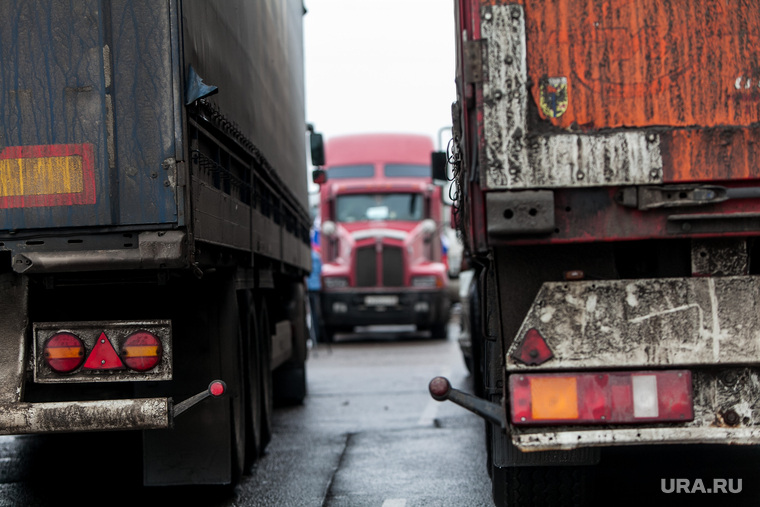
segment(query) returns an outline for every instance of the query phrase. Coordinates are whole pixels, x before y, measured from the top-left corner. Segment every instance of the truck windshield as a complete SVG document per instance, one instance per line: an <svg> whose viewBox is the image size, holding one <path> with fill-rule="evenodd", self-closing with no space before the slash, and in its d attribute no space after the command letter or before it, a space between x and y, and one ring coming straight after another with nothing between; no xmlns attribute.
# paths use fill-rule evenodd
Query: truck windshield
<svg viewBox="0 0 760 507"><path fill-rule="evenodd" d="M353 194L338 196L336 202L336 221L341 222L371 221L385 220L418 221L423 219L423 196L417 193L391 193L387 194Z"/></svg>
<svg viewBox="0 0 760 507"><path fill-rule="evenodd" d="M431 178L431 168L427 165L405 164L386 164L384 167L384 175L387 177L402 177L425 178Z"/></svg>
<svg viewBox="0 0 760 507"><path fill-rule="evenodd" d="M328 179L332 180L336 179L353 178L370 178L374 176L374 166L370 164L365 165L330 166L327 170Z"/></svg>

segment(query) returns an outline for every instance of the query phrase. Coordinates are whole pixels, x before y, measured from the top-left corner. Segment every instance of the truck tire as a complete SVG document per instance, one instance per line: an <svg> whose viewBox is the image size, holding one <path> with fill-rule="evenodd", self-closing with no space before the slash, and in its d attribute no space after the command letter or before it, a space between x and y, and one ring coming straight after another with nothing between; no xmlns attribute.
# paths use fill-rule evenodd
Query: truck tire
<svg viewBox="0 0 760 507"><path fill-rule="evenodd" d="M245 374L246 368L246 360L243 331L241 327L238 301L232 280L225 278L220 283L220 291L217 310L210 309L211 312L218 312L218 333L220 344L222 378L227 382L230 413L230 455L231 461L230 476L230 485L234 486L239 482L245 470L246 458L247 409L246 382Z"/></svg>
<svg viewBox="0 0 760 507"><path fill-rule="evenodd" d="M273 391L273 383L271 366L272 346L272 331L270 318L265 296L258 297L257 307L258 325L258 337L257 342L259 346L260 358L260 378L261 408L261 447L262 453L270 441L272 434L272 424L273 402L274 398Z"/></svg>
<svg viewBox="0 0 760 507"><path fill-rule="evenodd" d="M438 340L448 340L448 322L440 322L432 325L430 329L431 339Z"/></svg>
<svg viewBox="0 0 760 507"><path fill-rule="evenodd" d="M197 484L232 484L241 476L245 457L245 400L242 367L241 339L236 295L232 277L221 274L201 280L186 280L174 290L173 322L177 322L172 332L175 338L174 357L174 379L167 384L143 386L142 396L172 396L179 400L186 399L204 390L212 379L223 379L227 385L229 394L221 398L205 400L175 419L173 429L143 431L143 465L144 483L149 486Z"/></svg>
<svg viewBox="0 0 760 507"><path fill-rule="evenodd" d="M282 366L273 372L274 401L276 406L292 406L301 404L306 396L307 391L306 382L306 369L304 363L296 364L287 363Z"/></svg>
<svg viewBox="0 0 760 507"><path fill-rule="evenodd" d="M293 327L293 350L291 359L273 372L274 401L276 406L291 406L301 404L307 395L306 368L307 348L306 343L309 334L307 324L307 295L303 284L294 284L289 306L288 317Z"/></svg>
<svg viewBox="0 0 760 507"><path fill-rule="evenodd" d="M437 309L437 319L430 328L432 339L443 340L448 340L448 325L451 314L451 304L449 298L445 297Z"/></svg>
<svg viewBox="0 0 760 507"><path fill-rule="evenodd" d="M231 412L230 420L231 438L231 487L239 482L246 470L247 456L247 445L246 440L248 424L246 414L247 409L245 379L243 374L245 361L242 334L238 340L238 353L239 359L235 373L227 374L225 371L225 376L234 380L237 393L231 392L230 408Z"/></svg>
<svg viewBox="0 0 760 507"><path fill-rule="evenodd" d="M342 333L349 333L353 331L353 327L330 326L325 325L323 329L323 343L334 343L335 339L335 335Z"/></svg>
<svg viewBox="0 0 760 507"><path fill-rule="evenodd" d="M257 458L263 454L262 437L262 414L263 406L261 382L262 376L262 362L258 336L258 320L255 306L249 292L246 292L244 297L238 298L243 310L241 317L242 328L244 333L244 346L246 363L245 367L246 411L246 433L245 470L249 471Z"/></svg>

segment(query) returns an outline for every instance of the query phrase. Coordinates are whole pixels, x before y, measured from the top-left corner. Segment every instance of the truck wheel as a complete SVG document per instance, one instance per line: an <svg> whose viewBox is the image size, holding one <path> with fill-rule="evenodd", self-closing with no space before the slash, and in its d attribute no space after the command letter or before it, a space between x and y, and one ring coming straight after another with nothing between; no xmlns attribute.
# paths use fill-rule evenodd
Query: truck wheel
<svg viewBox="0 0 760 507"><path fill-rule="evenodd" d="M231 283L225 283L223 290L223 299L220 303L219 314L219 332L222 343L222 366L223 378L227 379L230 392L231 468L231 485L237 484L245 471L247 445L246 441L247 425L246 368L246 360L244 338L243 334L244 330L240 325L238 301Z"/></svg>
<svg viewBox="0 0 760 507"><path fill-rule="evenodd" d="M592 487L587 483L594 466L532 466L500 468L493 466L492 471L492 489L494 504L501 507L555 506L560 507L580 507L590 504Z"/></svg>
<svg viewBox="0 0 760 507"><path fill-rule="evenodd" d="M260 444L262 452L271 439L272 431L273 393L273 386L271 366L272 344L272 333L267 305L264 297L261 297L257 305L258 311L258 337L257 342L259 346L260 358L260 378L261 408L261 442Z"/></svg>
<svg viewBox="0 0 760 507"><path fill-rule="evenodd" d="M246 298L244 305L245 312L240 318L245 324L246 341L244 339L246 364L245 375L246 401L246 454L245 467L246 471L250 470L257 458L263 453L262 440L262 391L261 386L262 370L262 362L258 336L258 322L255 305Z"/></svg>
<svg viewBox="0 0 760 507"><path fill-rule="evenodd" d="M237 371L229 377L234 378L237 390L237 395L233 393L230 401L231 417L231 466L231 486L236 485L239 481L246 469L247 453L246 434L247 432L245 386L245 380L242 374L244 370L244 350L241 336L238 342L239 361Z"/></svg>
<svg viewBox="0 0 760 507"><path fill-rule="evenodd" d="M306 396L307 391L306 382L306 370L304 362L299 364L285 364L273 372L274 398L277 406L291 406L301 404Z"/></svg>
<svg viewBox="0 0 760 507"><path fill-rule="evenodd" d="M433 325L430 329L431 339L442 340L448 340L448 323L446 322L444 323L437 323Z"/></svg>
<svg viewBox="0 0 760 507"><path fill-rule="evenodd" d="M323 335L322 343L334 343L336 334L350 332L353 330L342 327L336 326L329 326L325 325L323 329Z"/></svg>
<svg viewBox="0 0 760 507"><path fill-rule="evenodd" d="M306 365L307 351L306 342L308 337L307 316L307 309L306 305L307 297L303 284L296 284L293 289L292 300L288 314L288 318L292 324L293 334L293 351L290 360L276 369L273 373L274 400L276 406L288 406L300 404L306 396L307 391L306 376Z"/></svg>

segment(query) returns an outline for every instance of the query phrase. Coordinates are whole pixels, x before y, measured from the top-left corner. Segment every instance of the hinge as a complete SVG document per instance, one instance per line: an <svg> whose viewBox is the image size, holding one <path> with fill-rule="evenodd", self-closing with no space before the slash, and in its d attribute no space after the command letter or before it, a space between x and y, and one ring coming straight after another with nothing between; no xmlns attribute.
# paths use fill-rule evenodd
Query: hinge
<svg viewBox="0 0 760 507"><path fill-rule="evenodd" d="M479 83L483 81L483 55L484 39L478 39L480 40L465 41L463 46L464 52L464 73L465 83Z"/></svg>

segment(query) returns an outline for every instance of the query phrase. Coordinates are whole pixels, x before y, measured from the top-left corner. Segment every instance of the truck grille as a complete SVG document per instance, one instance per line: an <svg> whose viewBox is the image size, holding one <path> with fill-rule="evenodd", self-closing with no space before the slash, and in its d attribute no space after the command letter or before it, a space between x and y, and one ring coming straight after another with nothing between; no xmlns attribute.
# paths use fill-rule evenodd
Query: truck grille
<svg viewBox="0 0 760 507"><path fill-rule="evenodd" d="M377 285L377 257L375 245L358 248L356 252L356 274L355 272L356 284L359 287L372 287Z"/></svg>
<svg viewBox="0 0 760 507"><path fill-rule="evenodd" d="M396 287L404 285L404 266L403 251L400 247L388 246L383 245L379 256L382 268L382 286L389 287ZM377 274L378 253L375 245L358 248L356 252L356 270L355 275L357 287L374 287L379 285Z"/></svg>
<svg viewBox="0 0 760 507"><path fill-rule="evenodd" d="M401 248L397 247L384 246L382 252L382 259L383 275L382 273L383 286L392 287L403 286L404 282L404 265L403 252Z"/></svg>

